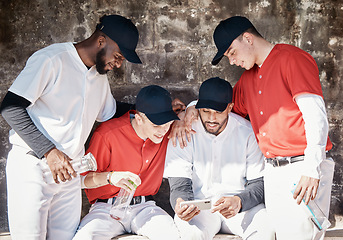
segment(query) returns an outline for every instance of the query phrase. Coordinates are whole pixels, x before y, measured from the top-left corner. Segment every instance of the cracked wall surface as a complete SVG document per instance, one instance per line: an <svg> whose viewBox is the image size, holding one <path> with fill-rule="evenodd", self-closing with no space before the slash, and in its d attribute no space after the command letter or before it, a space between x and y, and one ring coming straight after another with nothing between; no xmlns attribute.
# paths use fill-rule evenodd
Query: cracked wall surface
<svg viewBox="0 0 343 240"><path fill-rule="evenodd" d="M94 1L76 0L2 0L0 4L0 101L4 96L6 91L24 66L27 59L35 51L53 43L69 41L78 42L90 36L99 18L105 14L119 14L131 18L141 32L137 50L143 64L138 66L127 62L118 70L108 74L112 91L116 99L132 103L140 88L149 84L158 84L170 90L173 96L179 98L186 103L194 99L201 83L209 77L218 76L226 79L234 85L242 74L243 70L229 64L226 59L216 66L209 64L216 51L212 38L213 31L219 21L234 15L242 15L248 17L264 37L273 43L287 43L302 48L313 56L318 64L321 82L326 104L330 127L329 135L334 145L330 153L336 163L330 214L333 227L343 217L343 192L342 188L343 166L343 149L342 145L343 135L342 121L343 117L342 79L343 69L343 0L337 0L179 0L143 1L121 0L100 0ZM0 116L0 231L8 231L6 203L6 180L5 173L6 157L10 148L8 137L9 126ZM161 198L166 202L165 194L169 188L162 187Z"/></svg>

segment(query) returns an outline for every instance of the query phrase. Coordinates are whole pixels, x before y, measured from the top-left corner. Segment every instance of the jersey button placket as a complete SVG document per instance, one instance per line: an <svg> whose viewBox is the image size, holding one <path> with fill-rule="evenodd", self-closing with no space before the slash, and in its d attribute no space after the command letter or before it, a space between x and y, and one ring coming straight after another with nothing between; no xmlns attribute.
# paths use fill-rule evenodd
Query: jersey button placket
<svg viewBox="0 0 343 240"><path fill-rule="evenodd" d="M264 114L262 110L261 109L259 113L262 117L263 115ZM262 75L261 73L258 77L261 81L262 78ZM258 94L261 95L262 93L261 89L260 91L259 89Z"/></svg>

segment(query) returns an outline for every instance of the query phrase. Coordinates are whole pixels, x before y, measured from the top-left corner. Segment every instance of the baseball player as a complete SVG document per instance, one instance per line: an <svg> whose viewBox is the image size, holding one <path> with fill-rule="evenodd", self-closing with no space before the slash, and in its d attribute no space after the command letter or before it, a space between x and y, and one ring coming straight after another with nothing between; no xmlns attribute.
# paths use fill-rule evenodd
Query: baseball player
<svg viewBox="0 0 343 240"><path fill-rule="evenodd" d="M215 66L225 55L229 60L230 64L239 66L246 69L235 86L233 92L234 112L242 116L249 116L257 140L260 148L265 157L266 165L264 178L265 188L265 204L278 240L291 239L301 240L318 239L324 239L325 229L319 230L311 220L312 214L308 211L303 210L310 201L315 201L327 217L329 213L331 190L334 168L333 158L326 158L326 152L333 148L328 136L328 123L319 76L318 68L314 59L306 52L296 47L285 44L273 44L264 39L248 19L240 16L234 16L223 21L216 27L213 36L218 51L212 62ZM190 108L186 118L188 122L195 117L196 112Z"/></svg>
<svg viewBox="0 0 343 240"><path fill-rule="evenodd" d="M86 172L83 181L87 196L92 205L90 211L82 220L78 231L73 240L102 239L110 239L118 235L129 232L145 236L152 240L168 239L172 240L179 239L178 231L171 216L155 204L152 195L157 193L162 181L166 150L168 141L167 137L171 124L178 118L172 107L172 102L168 91L161 87L155 85L151 85L144 88L138 93L136 101L136 110L128 113L119 118L113 119L103 123L97 128L92 137L88 151L93 153L97 161L98 168L96 172ZM134 197L124 216L120 219L111 218L110 211L121 187L129 191L135 187L127 180L131 179L138 187L135 192Z"/></svg>
<svg viewBox="0 0 343 240"><path fill-rule="evenodd" d="M264 192L262 171L264 167L263 156L258 146L250 122L231 112L233 106L232 99L232 88L229 82L219 78L211 78L202 83L199 92L199 97L196 107L201 120L193 122L192 127L196 132L191 138L190 142L183 149L178 145L174 148L170 140L167 150L165 171L164 176L169 178L171 204L175 210L175 222L180 232L182 239L210 240L219 232L229 233L241 236L244 239L266 240L276 238L268 224L264 203ZM212 210L200 210L191 203L181 207L179 203L194 199L212 199L213 205Z"/></svg>
<svg viewBox="0 0 343 240"><path fill-rule="evenodd" d="M1 105L1 113L12 128L9 139L12 147L9 153L6 167L9 226L12 239L61 239L65 240L73 238L79 222L81 209L81 202L80 179L75 172L70 163L71 159L81 157L84 153L84 145L95 121L104 121L109 119L116 113L116 102L112 96L106 73L115 68L119 68L125 59L134 63L142 63L135 51L139 36L137 29L130 20L118 15L111 15L102 17L94 32L88 39L75 44L70 42L54 44L36 52L28 59L25 67L9 89ZM44 181L40 162L51 170L53 178L57 184L48 184Z"/></svg>

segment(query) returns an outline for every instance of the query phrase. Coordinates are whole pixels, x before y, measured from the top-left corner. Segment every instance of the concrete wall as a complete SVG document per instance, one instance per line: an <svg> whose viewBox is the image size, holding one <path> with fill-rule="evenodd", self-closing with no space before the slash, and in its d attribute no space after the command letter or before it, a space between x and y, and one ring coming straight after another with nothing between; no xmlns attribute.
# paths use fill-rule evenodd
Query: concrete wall
<svg viewBox="0 0 343 240"><path fill-rule="evenodd" d="M121 69L109 74L110 82L114 96L119 100L133 102L135 95L142 86L154 83L165 87L171 91L174 97L178 97L186 103L195 98L200 83L210 77L219 76L235 84L242 72L239 68L232 66L225 59L217 66L211 66L210 62L215 53L215 48L212 38L213 30L220 20L236 15L243 15L249 17L264 37L274 43L287 43L295 45L309 52L316 60L320 70L320 77L326 102L330 126L330 137L334 145L331 154L336 162L336 168L332 196L332 202L330 218L334 225L338 222L343 214L342 199L342 186L343 156L342 135L343 99L340 95L343 85L342 41L343 35L343 0L337 0L188 0L163 0L159 1L147 0L99 0L93 1L77 0L1 0L0 5L0 99L2 99L11 84L24 66L27 59L33 52L52 43L68 41L79 41L90 36L100 16L115 13L130 17L137 26L141 35L138 46L138 52L144 64L136 65L125 63ZM8 141L8 125L0 116L0 231L7 231L6 189L5 168L7 154L10 148Z"/></svg>

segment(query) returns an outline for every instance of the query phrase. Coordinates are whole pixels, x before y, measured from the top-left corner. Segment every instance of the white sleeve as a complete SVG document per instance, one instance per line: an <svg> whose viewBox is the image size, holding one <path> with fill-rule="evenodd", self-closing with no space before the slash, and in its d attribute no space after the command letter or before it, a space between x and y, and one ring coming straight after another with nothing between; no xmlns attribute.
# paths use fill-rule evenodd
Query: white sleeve
<svg viewBox="0 0 343 240"><path fill-rule="evenodd" d="M257 143L256 138L253 132L252 132L249 137L247 141L246 152L246 160L247 164L246 171L246 178L248 181L262 177L263 177L263 170L265 166L264 163L264 157Z"/></svg>
<svg viewBox="0 0 343 240"><path fill-rule="evenodd" d="M295 100L299 108L302 113L305 124L305 131L307 146L304 152L304 160L302 169L304 170L303 175L319 179L319 165L326 157L326 153L325 151L327 142L328 132L328 121L323 98L321 96L312 94L303 94L296 97Z"/></svg>
<svg viewBox="0 0 343 240"><path fill-rule="evenodd" d="M101 109L100 110L96 120L99 122L103 122L108 120L112 118L115 115L116 111L116 101L113 96L111 92L110 86L107 80L106 85L106 90L104 91L106 95L105 95L103 104Z"/></svg>
<svg viewBox="0 0 343 240"><path fill-rule="evenodd" d="M173 146L172 141L169 141L168 144L165 163L164 176L162 176L166 178L171 177L180 177L193 179L192 178L193 158L192 153L193 145L191 142L187 143L187 146L182 149L181 149L177 139L177 146L175 147Z"/></svg>
<svg viewBox="0 0 343 240"><path fill-rule="evenodd" d="M32 103L32 104L46 92L48 92L48 89L53 87L56 76L53 65L51 59L47 56L38 51L31 56L28 60L24 68L20 73L9 89L12 92L26 99Z"/></svg>
<svg viewBox="0 0 343 240"><path fill-rule="evenodd" d="M197 104L198 100L194 100L188 104L186 108L188 108L192 106L195 106Z"/></svg>

